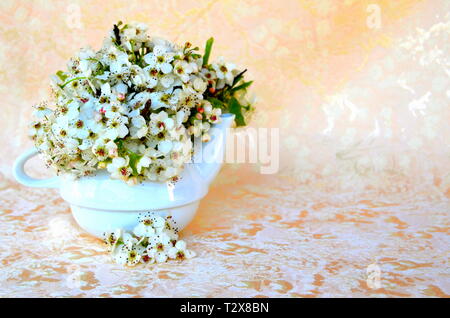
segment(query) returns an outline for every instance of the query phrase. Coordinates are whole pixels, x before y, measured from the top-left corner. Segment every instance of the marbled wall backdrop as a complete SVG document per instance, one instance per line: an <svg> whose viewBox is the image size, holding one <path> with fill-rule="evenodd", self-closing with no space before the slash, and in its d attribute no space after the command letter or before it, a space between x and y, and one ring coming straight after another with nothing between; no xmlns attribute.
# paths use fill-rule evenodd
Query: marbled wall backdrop
<svg viewBox="0 0 450 318"><path fill-rule="evenodd" d="M152 296L199 297L450 297L448 262L450 173L450 13L450 0L285 0L269 1L129 0L87 1L0 0L0 242L0 296L148 297ZM255 80L253 91L259 96L258 111L251 122L253 127L280 128L280 170L277 175L261 176L257 165L227 165L202 203L195 219L183 233L183 238L199 256L183 264L171 263L129 269L112 263L101 243L81 231L75 224L68 207L54 190L45 191L23 187L11 180L11 166L16 156L33 144L26 137L32 105L47 97L49 76L63 67L67 59L82 46L98 47L106 32L118 20L147 22L152 33L182 43L188 40L201 46L212 34L216 40L212 58L220 54L249 69L249 76ZM35 158L29 166L34 175L48 174L41 162ZM370 274L377 269L380 286L372 285Z"/></svg>
<svg viewBox="0 0 450 318"><path fill-rule="evenodd" d="M85 1L1 0L0 5L0 100L1 107L0 178L11 178L10 168L15 157L32 145L26 135L32 105L47 97L49 75L64 67L66 60L80 47L88 45L96 48L114 22L134 20L148 23L151 33L182 43L188 40L200 46L212 35L216 38L213 57L222 55L249 69L249 76L255 80L253 90L259 99L258 112L251 123L255 127L278 127L280 131L280 175L322 190L337 189L395 191L405 191L414 187L424 187L440 195L450 196L450 68L450 0L363 0L193 1L189 0L145 1ZM259 169L256 165L229 165L225 169L240 169L239 176L255 176ZM43 165L36 159L31 166L35 174L44 174ZM238 183L244 179L223 177L218 182Z"/></svg>

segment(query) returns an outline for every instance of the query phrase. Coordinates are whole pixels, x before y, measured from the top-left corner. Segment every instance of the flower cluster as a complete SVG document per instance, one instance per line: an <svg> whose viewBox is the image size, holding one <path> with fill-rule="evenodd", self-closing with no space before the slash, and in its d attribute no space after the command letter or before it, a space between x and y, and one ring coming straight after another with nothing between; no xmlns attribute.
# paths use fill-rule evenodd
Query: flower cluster
<svg viewBox="0 0 450 318"><path fill-rule="evenodd" d="M176 180L186 163L191 161L194 137L206 142L211 138L208 134L211 125L219 122L222 113L229 112L236 114L236 125L245 125L245 117L253 108L246 97L246 90L251 83L243 80L244 71L239 71L235 65L219 59L216 63L208 63L213 39L208 40L204 55L198 53L198 47L193 48L190 43L180 46L160 38L150 38L147 34L147 26L139 23L123 24L119 22L107 36L101 49L96 51L86 47L68 61L68 71L59 71L52 78L53 100L36 105L36 120L31 125L30 134L49 166L56 168L57 173L68 173L78 176L88 175L99 169L107 169L112 178L122 179L132 185L143 180L159 181Z"/></svg>
<svg viewBox="0 0 450 318"><path fill-rule="evenodd" d="M108 247L116 262L123 265L134 266L140 263L148 264L159 263L164 263L169 259L182 260L194 257L195 253L187 249L185 241L178 240L178 232L175 223L170 216L164 218L152 213L148 213L140 218L139 223L134 229L132 233L125 232L120 229L110 232L104 233L104 240Z"/></svg>

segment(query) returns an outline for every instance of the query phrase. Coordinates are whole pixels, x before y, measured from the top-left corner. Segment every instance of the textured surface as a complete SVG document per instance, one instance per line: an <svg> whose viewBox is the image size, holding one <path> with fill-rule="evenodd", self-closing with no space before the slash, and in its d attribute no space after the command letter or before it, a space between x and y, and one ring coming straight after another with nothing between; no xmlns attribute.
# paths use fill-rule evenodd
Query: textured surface
<svg viewBox="0 0 450 318"><path fill-rule="evenodd" d="M0 122L1 126L0 191L0 296L349 296L449 296L450 162L450 1L378 0L313 1L303 0L269 1L108 1L106 8L104 1L24 1L2 0L0 4ZM199 256L182 264L174 263L146 268L124 269L112 264L101 243L81 233L73 223L67 206L54 190L26 189L11 180L11 166L15 157L32 145L26 136L31 106L47 96L48 79L79 48L88 44L96 48L111 25L119 19L147 22L152 33L181 43L188 40L201 46L211 34L216 40L212 58L222 55L249 69L249 78L255 79L254 90L260 100L252 123L254 127L280 128L280 171L274 175L261 176L258 165L227 165L202 203L197 218L182 234ZM48 175L41 162L34 160L28 166L34 176ZM374 286L375 275L378 269L381 287Z"/></svg>
<svg viewBox="0 0 450 318"><path fill-rule="evenodd" d="M6 186L0 193L3 197L0 230L2 234L2 247L0 257L2 263L0 296L104 296L125 297L129 296L228 297L319 297L330 296L374 297L397 296L420 297L450 297L450 288L448 266L449 209L448 202L434 198L425 193L391 195L343 193L332 196L328 193L309 191L303 187L278 178L253 176L253 182L238 187L216 184L202 204L195 220L182 234L185 239L198 256L182 263L173 262L162 265L125 269L113 263L105 253L103 243L79 232L70 215L67 204L58 199L54 191L42 194L38 191ZM372 289L367 269L377 265L380 271L379 284ZM227 168L220 176L232 178L235 172Z"/></svg>

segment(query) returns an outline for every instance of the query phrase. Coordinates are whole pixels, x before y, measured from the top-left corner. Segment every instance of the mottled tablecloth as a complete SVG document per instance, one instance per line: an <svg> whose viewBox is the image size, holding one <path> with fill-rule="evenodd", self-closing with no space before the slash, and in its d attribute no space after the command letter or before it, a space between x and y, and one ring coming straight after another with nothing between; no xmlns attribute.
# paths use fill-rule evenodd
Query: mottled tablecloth
<svg viewBox="0 0 450 318"><path fill-rule="evenodd" d="M297 184L286 178L249 175L246 184L236 187L216 183L203 201L194 222L181 235L197 253L197 257L180 263L174 261L164 264L124 268L112 262L102 242L82 232L72 219L69 207L54 190L28 189L4 179L0 193L0 258L2 266L0 273L0 296L5 297L65 297L268 297L450 297L449 262L449 203L447 197L425 192L373 193L334 193L314 191ZM222 178L232 178L235 173L231 168L222 172Z"/></svg>

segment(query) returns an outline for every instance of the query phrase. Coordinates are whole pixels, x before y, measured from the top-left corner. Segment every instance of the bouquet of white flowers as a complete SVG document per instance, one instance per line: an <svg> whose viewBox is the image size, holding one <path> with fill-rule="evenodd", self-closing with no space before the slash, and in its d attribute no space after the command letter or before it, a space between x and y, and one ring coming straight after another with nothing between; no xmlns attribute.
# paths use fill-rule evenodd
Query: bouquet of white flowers
<svg viewBox="0 0 450 318"><path fill-rule="evenodd" d="M243 126L253 107L246 97L247 88L252 84L243 80L244 71L238 70L235 65L221 60L210 64L209 60L213 39L207 41L204 55L198 53L199 48L187 43L182 47L166 40L148 37L146 25L138 23L123 24L119 22L107 36L101 49L96 52L89 48L82 49L77 55L68 61L68 71L59 71L52 78L52 102L44 102L36 106L36 120L31 124L30 135L49 166L54 167L58 173L68 173L77 176L88 175L99 169L107 169L112 178L122 179L132 185L144 180L159 181L177 180L185 163L190 162L193 150L193 139L199 138L206 143L210 138L208 131L212 124L218 123L222 113L234 113L237 126Z"/></svg>

